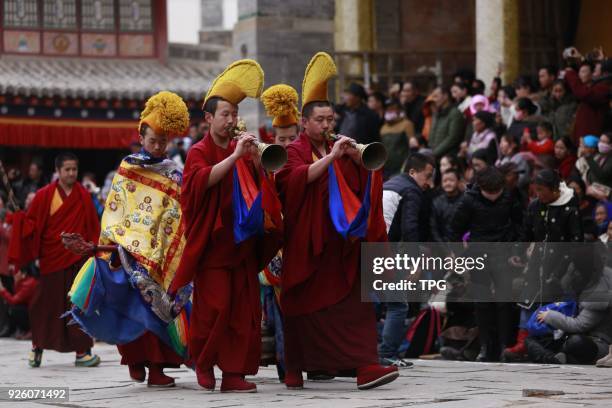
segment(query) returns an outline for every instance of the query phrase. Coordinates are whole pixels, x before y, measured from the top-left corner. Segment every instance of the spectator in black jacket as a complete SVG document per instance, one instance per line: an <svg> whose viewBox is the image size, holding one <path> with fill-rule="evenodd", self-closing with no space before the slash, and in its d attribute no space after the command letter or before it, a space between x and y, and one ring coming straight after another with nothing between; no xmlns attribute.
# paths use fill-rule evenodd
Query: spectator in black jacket
<svg viewBox="0 0 612 408"><path fill-rule="evenodd" d="M491 159L488 149L479 149L473 153L471 158L470 163L475 173L479 172L488 167L493 165L495 163Z"/></svg>
<svg viewBox="0 0 612 408"><path fill-rule="evenodd" d="M535 178L534 182L537 198L530 203L525 217L520 239L526 246L533 242L541 243L564 242L583 242L583 233L581 217L578 207L579 203L572 189L566 186L556 171L546 169L539 172ZM536 296L542 291L543 298L552 299L560 287L560 277L567 271L570 260L567 246L549 246L548 251L543 251L544 244L536 246L528 261L528 272L526 286L522 296L527 302L530 309L522 310L517 343L512 347L505 350L503 355L504 361L517 361L524 360L527 356L527 349L525 345L527 321L531 315L539 305L536 301ZM540 288L540 270L544 272L543 281L545 286ZM517 257L511 261L516 264L520 263ZM553 274L559 276L558 279L550 279Z"/></svg>
<svg viewBox="0 0 612 408"><path fill-rule="evenodd" d="M505 189L505 178L497 168L490 166L476 174L476 185L471 186L462 197L451 223L452 241L460 241L466 232L470 232L470 242L512 242L518 240L522 218L522 210L519 203ZM497 361L503 349L512 342L515 314L510 303L493 303L491 298L487 296L486 301L475 303L475 312L481 346L477 361ZM497 291L507 290L512 284L512 275L491 269L497 264L508 260L488 258L485 270L473 271L470 277L472 289L484 288L487 292L491 285ZM497 331L497 339L492 338L495 327Z"/></svg>
<svg viewBox="0 0 612 408"><path fill-rule="evenodd" d="M383 185L383 211L390 241L399 242L423 242L428 240L428 228L430 204L425 191L432 187L433 183L434 162L432 158L415 152L406 160L405 172L392 178ZM395 365L401 367L406 367L412 364L399 358L398 351L406 332L405 321L408 310L407 302L386 302L386 314L382 334L382 341L379 347L380 363L384 365Z"/></svg>
<svg viewBox="0 0 612 408"><path fill-rule="evenodd" d="M433 186L434 161L431 157L418 153L413 153L408 158L404 167L404 173L390 179L383 185L383 212L388 231L390 242L426 242L429 238L429 215L431 207L426 191Z"/></svg>
<svg viewBox="0 0 612 408"><path fill-rule="evenodd" d="M357 143L366 144L374 142L380 142L380 128L382 123L378 115L367 107L365 103L367 95L363 87L355 83L351 83L343 95L344 105L337 110L339 116L335 132L356 139Z"/></svg>
<svg viewBox="0 0 612 408"><path fill-rule="evenodd" d="M442 176L441 185L443 193L439 195L433 200L432 213L430 218L431 236L433 242L449 242L452 236L451 223L462 193L459 188L460 176L458 171L454 169L449 169Z"/></svg>
<svg viewBox="0 0 612 408"><path fill-rule="evenodd" d="M513 242L518 239L522 221L522 211L520 206L505 189L505 177L496 167L490 166L476 174L475 179L476 183L470 186L461 199L458 208L452 221L451 228L453 232L452 241L460 241L465 232L470 232L470 241L477 242Z"/></svg>
<svg viewBox="0 0 612 408"><path fill-rule="evenodd" d="M424 122L423 105L425 101L425 97L421 95L415 81L408 81L403 83L401 91L399 96L400 102L404 107L407 119L411 120L414 125L416 133L420 134L423 129Z"/></svg>
<svg viewBox="0 0 612 408"><path fill-rule="evenodd" d="M559 174L555 170L546 169L539 172L534 179L535 190L537 198L530 203L526 216L524 227L521 232L521 241L528 242L583 242L583 235L581 221L578 209L578 201L573 190L566 186L565 182L561 181Z"/></svg>
<svg viewBox="0 0 612 408"><path fill-rule="evenodd" d="M519 188L519 182L521 173L516 163L509 161L498 167L504 176L506 181L506 190L510 193L514 200L518 200L522 209L526 210L529 200L528 191L524 188Z"/></svg>

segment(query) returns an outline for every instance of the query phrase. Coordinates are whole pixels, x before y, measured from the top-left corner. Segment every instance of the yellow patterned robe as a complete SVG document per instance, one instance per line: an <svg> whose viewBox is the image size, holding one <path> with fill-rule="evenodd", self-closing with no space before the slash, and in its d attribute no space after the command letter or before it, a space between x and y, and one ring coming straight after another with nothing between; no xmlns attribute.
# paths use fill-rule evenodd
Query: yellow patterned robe
<svg viewBox="0 0 612 408"><path fill-rule="evenodd" d="M184 230L181 221L181 211L179 199L182 176L173 161L165 159L161 162L151 163L149 158L140 154L129 156L123 160L113 180L111 189L106 201L101 226L100 245L118 244L128 251L148 272L150 276L166 291L175 275L185 243Z"/></svg>

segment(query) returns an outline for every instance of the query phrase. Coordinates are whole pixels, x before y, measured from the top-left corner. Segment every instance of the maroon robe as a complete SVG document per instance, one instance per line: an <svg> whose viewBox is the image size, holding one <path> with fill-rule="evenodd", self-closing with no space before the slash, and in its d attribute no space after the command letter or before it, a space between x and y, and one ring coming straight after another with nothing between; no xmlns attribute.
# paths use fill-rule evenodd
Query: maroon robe
<svg viewBox="0 0 612 408"><path fill-rule="evenodd" d="M87 351L93 344L92 339L75 325L67 325L69 319L59 317L70 309L71 305L67 295L83 261L81 257L70 252L64 248L59 235L63 232L73 232L81 234L88 241L96 241L100 233L99 220L89 193L77 182L68 197L56 181L38 191L27 214L21 213L15 218L9 251L12 261L21 267L38 258L40 262L41 279L29 307L33 346L45 349L50 349L62 352L76 351L81 352ZM59 194L59 202L55 191Z"/></svg>
<svg viewBox="0 0 612 408"><path fill-rule="evenodd" d="M181 205L186 234L186 244L177 273L169 291L174 292L192 280L194 284L193 302L189 335L189 353L200 371L206 371L216 365L224 372L251 375L257 373L260 359L261 341L260 327L261 323L261 310L259 290L258 272L269 262L280 246L279 240L253 237L239 244L234 242L232 200L233 170L229 171L219 183L211 187L206 187L213 166L231 155L236 147L233 141L226 150L216 145L209 133L204 139L192 147L187 158L181 195ZM255 168L251 164L252 175L256 175Z"/></svg>
<svg viewBox="0 0 612 408"><path fill-rule="evenodd" d="M62 243L60 235L63 232L72 232L81 234L86 241L97 242L100 232L99 220L91 197L81 184L75 183L70 195L66 196L63 190L56 181L44 187L37 192L27 213L19 212L14 214L11 240L9 247L9 260L20 268L39 258L41 275L47 274L63 270L81 261L82 257L67 250ZM57 190L62 202L57 209L53 207L58 205L53 200Z"/></svg>
<svg viewBox="0 0 612 408"><path fill-rule="evenodd" d="M141 364L149 366L152 364L161 365L164 367L178 367L183 363L183 359L171 348L150 331L146 331L144 334L133 341L123 345L118 345L117 348L122 357L121 362L122 365L137 365Z"/></svg>
<svg viewBox="0 0 612 408"><path fill-rule="evenodd" d="M579 102L576 112L574 124L573 141L577 146L581 137L591 134L599 137L603 129L606 109L609 109L609 84L605 81L593 84L585 84L580 80L577 72L572 69L566 69L565 74L565 80L574 96Z"/></svg>
<svg viewBox="0 0 612 408"><path fill-rule="evenodd" d="M360 240L351 238L346 240L335 230L329 212L328 178L327 173L311 183L307 184L308 168L313 162L313 155L320 156L306 134L302 133L296 141L288 146L288 162L276 176L278 188L283 200L285 235L281 281L281 307L284 317L286 363L288 370L314 370L337 371L349 370L378 363L374 305L360 302ZM368 173L347 156L338 160L348 186L360 198L364 196ZM381 203L381 190L372 199L373 218L368 229L366 241L386 241L386 235Z"/></svg>

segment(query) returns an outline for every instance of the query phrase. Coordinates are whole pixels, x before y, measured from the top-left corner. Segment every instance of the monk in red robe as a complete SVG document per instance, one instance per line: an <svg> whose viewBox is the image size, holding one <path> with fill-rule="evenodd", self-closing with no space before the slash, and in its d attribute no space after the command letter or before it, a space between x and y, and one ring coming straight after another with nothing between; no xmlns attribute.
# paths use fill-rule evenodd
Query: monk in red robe
<svg viewBox="0 0 612 408"><path fill-rule="evenodd" d="M283 201L285 232L281 286L281 308L284 315L286 374L285 383L288 388L303 388L302 371L326 372L333 375L356 371L359 390L373 388L394 380L398 375L397 367L383 367L378 364L375 311L372 304L360 302L360 246L363 239L345 238L336 231L329 214L328 167L336 160L349 187L360 200L364 197L368 174L360 164L360 158L351 138L343 136L332 144L326 135L332 128L335 113L327 99L326 78L308 80L309 68L315 64L334 64L330 57L320 52L308 66L303 88L302 132L296 141L287 146L288 162L276 176L278 189ZM380 204L382 196L372 196L372 214L365 241L386 241L385 225ZM316 74L326 71L320 66Z"/></svg>
<svg viewBox="0 0 612 408"><path fill-rule="evenodd" d="M245 380L244 376L257 374L261 352L261 310L258 273L275 255L281 245L265 245L273 241L255 235L237 244L235 239L232 200L234 169L242 159L252 177L257 179L258 172L253 162L246 159L253 154L254 135L242 132L238 141L232 140L233 130L237 124L238 104L248 93L239 89L242 78L252 78L245 86L257 89L257 79L263 84L263 74L253 73L259 67L253 60L242 60L231 65L214 83L205 100L205 119L210 125L209 133L189 151L183 175L181 202L186 241L179 268L170 289L171 293L192 280L194 284L193 301L189 337L189 355L194 360L198 382L206 390L215 390L215 380L213 366L217 365L223 372L221 392L256 392L256 385ZM230 84L223 81L233 74L232 68L241 69L240 74ZM259 96L261 85L258 92L249 96Z"/></svg>
<svg viewBox="0 0 612 408"><path fill-rule="evenodd" d="M30 317L33 348L29 358L30 367L40 367L43 349L48 349L60 352L76 352L75 365L88 367L97 366L100 362L100 357L91 354L92 339L75 325L68 325L67 318L59 318L71 307L67 294L82 263L83 259L64 248L60 235L64 231L77 232L88 240L97 240L100 230L99 220L90 195L81 184L77 182L78 166L78 158L69 152L56 157L55 164L60 179L48 185L37 192L27 213L17 213L14 217L12 234L9 250L9 260L20 268L35 259L39 260L41 276L39 285L30 304Z"/></svg>

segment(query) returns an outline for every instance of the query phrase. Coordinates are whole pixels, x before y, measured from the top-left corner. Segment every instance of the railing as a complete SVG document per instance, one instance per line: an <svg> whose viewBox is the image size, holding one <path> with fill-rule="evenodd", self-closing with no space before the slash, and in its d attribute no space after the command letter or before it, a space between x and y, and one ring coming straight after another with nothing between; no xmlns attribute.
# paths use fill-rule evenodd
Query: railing
<svg viewBox="0 0 612 408"><path fill-rule="evenodd" d="M458 50L438 50L413 52L404 50L353 52L338 52L334 54L339 73L337 88L339 90L345 89L348 84L354 81L362 83L366 87L376 85L380 90L385 91L396 81L417 80L425 91L446 82L457 69L462 68L475 69L475 51L468 49L460 49Z"/></svg>

